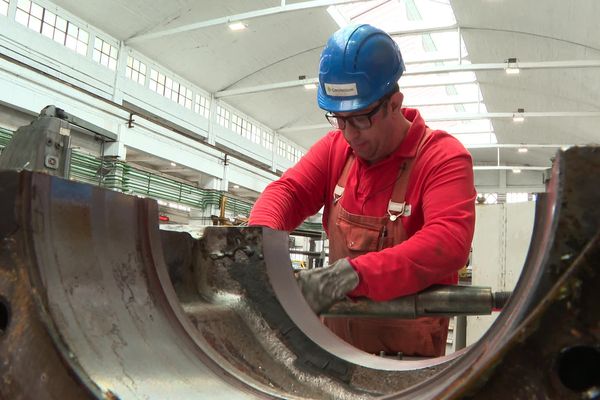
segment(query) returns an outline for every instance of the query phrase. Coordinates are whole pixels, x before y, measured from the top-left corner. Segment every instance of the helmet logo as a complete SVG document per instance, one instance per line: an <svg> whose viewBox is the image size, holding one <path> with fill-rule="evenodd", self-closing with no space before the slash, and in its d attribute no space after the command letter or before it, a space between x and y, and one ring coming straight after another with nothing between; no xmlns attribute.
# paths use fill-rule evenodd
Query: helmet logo
<svg viewBox="0 0 600 400"><path fill-rule="evenodd" d="M331 96L344 97L357 96L358 92L356 83L340 84L336 84L324 83L325 91L327 95Z"/></svg>

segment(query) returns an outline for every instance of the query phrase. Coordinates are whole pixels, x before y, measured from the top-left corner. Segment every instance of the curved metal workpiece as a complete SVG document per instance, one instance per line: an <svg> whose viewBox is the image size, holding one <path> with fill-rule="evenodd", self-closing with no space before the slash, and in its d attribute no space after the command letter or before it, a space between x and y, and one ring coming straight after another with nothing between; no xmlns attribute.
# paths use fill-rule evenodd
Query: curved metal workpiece
<svg viewBox="0 0 600 400"><path fill-rule="evenodd" d="M535 229L524 272L504 311L480 342L452 356L420 361L399 361L374 356L356 350L326 330L302 298L289 265L287 234L261 228L207 228L200 242L181 233L158 233L156 202L29 172L0 172L0 346L0 399L74 399L329 398L333 399L414 398L592 398L600 386L597 372L600 312L597 303L600 282L595 260L599 259L600 188L592 182L600 168L600 152L594 148L573 148L558 155L548 196L538 201Z"/></svg>

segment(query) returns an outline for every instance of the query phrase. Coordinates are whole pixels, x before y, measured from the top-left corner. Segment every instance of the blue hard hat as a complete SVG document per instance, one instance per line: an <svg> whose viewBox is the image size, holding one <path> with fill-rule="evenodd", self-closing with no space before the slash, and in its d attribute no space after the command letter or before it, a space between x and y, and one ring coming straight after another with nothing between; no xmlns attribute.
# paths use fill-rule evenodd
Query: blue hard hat
<svg viewBox="0 0 600 400"><path fill-rule="evenodd" d="M400 51L396 43L386 32L367 24L344 27L333 34L329 39L321 55L319 75L319 86L317 95L319 107L329 112L345 112L358 111L366 108L390 92L395 86L405 69Z"/></svg>

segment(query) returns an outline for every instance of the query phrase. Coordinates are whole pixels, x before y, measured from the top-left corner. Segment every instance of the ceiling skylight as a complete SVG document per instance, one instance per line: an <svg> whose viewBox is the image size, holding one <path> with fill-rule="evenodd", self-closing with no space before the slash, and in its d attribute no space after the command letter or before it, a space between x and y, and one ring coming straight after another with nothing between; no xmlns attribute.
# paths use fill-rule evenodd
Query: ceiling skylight
<svg viewBox="0 0 600 400"><path fill-rule="evenodd" d="M329 7L328 12L340 26L361 23L368 23L389 32L400 47L408 72L415 73L433 67L440 67L470 63L467 50L456 26L456 20L449 0L376 0ZM440 115L450 115L464 113L482 113L487 111L483 102L481 92L474 72L451 72L435 74L407 75L400 79L399 84L405 96L405 104L419 109L432 129L444 129L455 136L466 145L473 144L497 144L491 121L487 119L459 121L430 121Z"/></svg>

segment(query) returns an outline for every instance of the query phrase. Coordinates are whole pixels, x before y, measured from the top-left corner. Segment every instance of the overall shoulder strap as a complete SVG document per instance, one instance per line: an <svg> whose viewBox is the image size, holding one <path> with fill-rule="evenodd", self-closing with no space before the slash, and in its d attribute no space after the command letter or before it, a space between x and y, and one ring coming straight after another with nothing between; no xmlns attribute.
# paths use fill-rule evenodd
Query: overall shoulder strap
<svg viewBox="0 0 600 400"><path fill-rule="evenodd" d="M388 212L391 217L406 216L410 216L410 205L406 205L405 198L407 188L413 164L418 158L423 148L425 143L433 131L427 127L425 132L418 143L416 152L414 157L403 161L399 171L399 177L395 186L394 187L388 208Z"/></svg>
<svg viewBox="0 0 600 400"><path fill-rule="evenodd" d="M349 173L350 168L355 158L353 153L351 153L347 159L340 176L335 187L333 197L334 195L334 203L338 201L342 197Z"/></svg>

